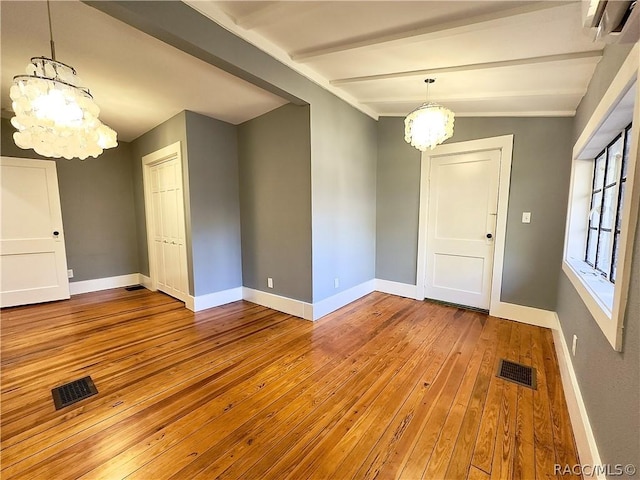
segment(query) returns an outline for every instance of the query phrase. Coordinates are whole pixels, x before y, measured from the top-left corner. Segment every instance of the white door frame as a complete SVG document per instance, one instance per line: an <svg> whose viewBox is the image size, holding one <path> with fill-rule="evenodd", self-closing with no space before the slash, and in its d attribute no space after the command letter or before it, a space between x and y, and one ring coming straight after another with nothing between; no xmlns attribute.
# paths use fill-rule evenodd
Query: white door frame
<svg viewBox="0 0 640 480"><path fill-rule="evenodd" d="M154 217L152 213L151 172L151 167L161 162L169 159L176 158L178 162L182 187L183 198L185 190L181 150L181 141L174 143L142 157L142 166L144 193L145 213L147 236L147 243L149 266L149 273L151 281L150 290L157 291L157 270L155 250L155 244L153 236L155 229ZM187 290L181 300L186 303L189 299L189 291L188 280L190 273L188 267L188 262L186 257L180 260L183 261L187 275ZM182 224L186 230L186 223L185 200L183 199L183 215L185 218ZM186 231L184 237L186 243Z"/></svg>
<svg viewBox="0 0 640 480"><path fill-rule="evenodd" d="M420 195L417 267L416 290L416 299L424 301L427 255L427 238L429 187L429 177L432 157L447 155L451 155L488 150L501 150L498 195L498 206L496 224L490 307L490 313L499 306L502 281L508 202L513 145L513 134L481 139L440 145L433 149L422 153L421 160Z"/></svg>

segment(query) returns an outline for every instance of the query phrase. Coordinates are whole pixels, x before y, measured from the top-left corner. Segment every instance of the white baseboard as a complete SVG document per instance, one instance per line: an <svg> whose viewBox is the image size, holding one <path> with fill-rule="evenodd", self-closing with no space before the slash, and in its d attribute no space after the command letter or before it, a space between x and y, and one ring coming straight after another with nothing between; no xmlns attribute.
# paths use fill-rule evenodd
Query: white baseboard
<svg viewBox="0 0 640 480"><path fill-rule="evenodd" d="M74 295L98 291L135 285L140 283L140 277L138 273L109 277L69 283L69 290L71 295Z"/></svg>
<svg viewBox="0 0 640 480"><path fill-rule="evenodd" d="M313 304L253 289L247 287L243 287L243 299L263 306L308 320L314 321L374 291L374 279L361 284Z"/></svg>
<svg viewBox="0 0 640 480"><path fill-rule="evenodd" d="M375 280L369 280L318 302L315 302L312 307L312 318L314 321L332 312L337 310L350 303L374 291L375 289Z"/></svg>
<svg viewBox="0 0 640 480"><path fill-rule="evenodd" d="M152 287L152 282L151 278L145 275L140 273L139 276L139 284L140 284L149 290L154 290Z"/></svg>
<svg viewBox="0 0 640 480"><path fill-rule="evenodd" d="M497 317L552 329L557 329L559 325L555 312L526 306L502 302L498 302L496 305L492 305L490 309L490 315Z"/></svg>
<svg viewBox="0 0 640 480"><path fill-rule="evenodd" d="M187 308L195 312L241 300L243 299L243 286L235 288L194 297L190 295L188 300L185 304Z"/></svg>
<svg viewBox="0 0 640 480"><path fill-rule="evenodd" d="M381 292L398 296L415 299L417 294L417 286L403 283L380 279L375 278L375 290Z"/></svg>
<svg viewBox="0 0 640 480"><path fill-rule="evenodd" d="M246 287L242 287L242 299L292 315L309 320L313 320L313 306L309 303L253 289Z"/></svg>
<svg viewBox="0 0 640 480"><path fill-rule="evenodd" d="M580 461L581 465L602 465L597 446L591 427L586 409L572 363L570 352L563 333L557 314L553 313L556 317L557 328L553 330L553 337L563 386ZM600 473L595 477L599 480L606 480L605 476Z"/></svg>

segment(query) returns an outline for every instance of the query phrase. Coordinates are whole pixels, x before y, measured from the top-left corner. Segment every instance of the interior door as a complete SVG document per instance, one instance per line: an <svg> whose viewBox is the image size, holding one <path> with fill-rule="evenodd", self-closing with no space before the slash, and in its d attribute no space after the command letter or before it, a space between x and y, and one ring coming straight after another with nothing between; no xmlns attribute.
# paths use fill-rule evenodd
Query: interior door
<svg viewBox="0 0 640 480"><path fill-rule="evenodd" d="M62 218L55 161L36 160L1 157L0 162L1 207L0 234L0 305L4 307L66 299L70 298Z"/></svg>
<svg viewBox="0 0 640 480"><path fill-rule="evenodd" d="M429 298L489 310L490 303L498 195L500 160L500 149L477 152L432 157L430 167L427 230L427 253L425 287L425 296Z"/></svg>
<svg viewBox="0 0 640 480"><path fill-rule="evenodd" d="M150 166L154 233L153 238L157 272L157 288L162 291L185 302L188 291L186 249L182 178L180 163L177 158L171 158Z"/></svg>

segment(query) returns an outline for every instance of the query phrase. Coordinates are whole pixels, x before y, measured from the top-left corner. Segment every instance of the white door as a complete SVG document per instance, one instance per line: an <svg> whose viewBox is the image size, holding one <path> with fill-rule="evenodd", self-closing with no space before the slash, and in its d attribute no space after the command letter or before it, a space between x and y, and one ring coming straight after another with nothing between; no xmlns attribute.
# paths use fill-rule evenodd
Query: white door
<svg viewBox="0 0 640 480"><path fill-rule="evenodd" d="M148 219L147 226L151 229L149 253L153 258L151 262L153 266L151 273L157 289L183 301L187 300L188 292L187 263L184 212L183 187L181 162L176 153L155 162L156 153L142 159L146 162L145 174L149 196L147 203L148 210L152 217Z"/></svg>
<svg viewBox="0 0 640 480"><path fill-rule="evenodd" d="M0 305L4 307L44 302L70 298L61 210L55 161L35 160L0 157L1 209L0 234Z"/></svg>
<svg viewBox="0 0 640 480"><path fill-rule="evenodd" d="M427 255L424 297L488 310L490 305L497 209L501 150L484 151L431 157L429 185L427 229Z"/></svg>

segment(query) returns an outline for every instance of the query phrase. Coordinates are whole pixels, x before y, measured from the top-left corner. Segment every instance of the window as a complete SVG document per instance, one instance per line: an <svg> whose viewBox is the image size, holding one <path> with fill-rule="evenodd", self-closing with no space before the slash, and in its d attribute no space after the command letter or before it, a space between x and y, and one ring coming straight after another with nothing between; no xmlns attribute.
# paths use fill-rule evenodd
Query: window
<svg viewBox="0 0 640 480"><path fill-rule="evenodd" d="M621 229L621 208L623 204L627 175L631 136L631 125L628 125L596 158L594 162L593 179L591 194L585 261L610 282L615 283L616 269Z"/></svg>
<svg viewBox="0 0 640 480"><path fill-rule="evenodd" d="M634 249L634 237L640 209L640 177L634 173L638 171L639 131L638 123L632 126L632 121L640 117L640 83L638 79L640 59L640 45L635 45L604 93L574 145L564 254L562 270L611 345L617 352L622 349L625 312L630 285L632 253Z"/></svg>

